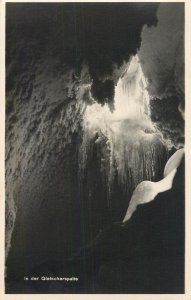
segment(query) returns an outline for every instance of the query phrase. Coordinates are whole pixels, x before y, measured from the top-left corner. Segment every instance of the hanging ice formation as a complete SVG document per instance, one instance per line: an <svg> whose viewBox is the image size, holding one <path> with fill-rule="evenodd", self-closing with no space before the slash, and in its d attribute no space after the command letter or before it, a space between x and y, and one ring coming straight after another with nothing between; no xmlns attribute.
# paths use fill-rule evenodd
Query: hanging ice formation
<svg viewBox="0 0 191 300"><path fill-rule="evenodd" d="M114 113L110 111L107 105L102 106L97 103L87 107L84 115L83 128L83 139L80 151L80 177L83 178L89 156L93 146L98 146L101 150L99 155L102 178L105 183L108 190L108 199L113 188L115 171L118 175L118 181L125 191L129 189L134 189L142 180L156 180L158 175L162 173L164 162L164 156L167 160L168 151L162 143L159 136L152 123L149 116L149 96L146 87L146 83L139 60L138 56L134 56L131 60L130 64L125 74L119 80L115 89L115 108Z"/></svg>

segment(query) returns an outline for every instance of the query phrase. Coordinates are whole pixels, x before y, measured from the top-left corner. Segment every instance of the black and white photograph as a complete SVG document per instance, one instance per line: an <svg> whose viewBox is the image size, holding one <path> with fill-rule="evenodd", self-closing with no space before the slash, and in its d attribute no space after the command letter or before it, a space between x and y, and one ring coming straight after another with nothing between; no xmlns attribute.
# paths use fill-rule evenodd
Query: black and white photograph
<svg viewBox="0 0 191 300"><path fill-rule="evenodd" d="M6 2L5 7L5 211L5 253L4 272L5 294L185 294L185 112L185 2Z"/></svg>

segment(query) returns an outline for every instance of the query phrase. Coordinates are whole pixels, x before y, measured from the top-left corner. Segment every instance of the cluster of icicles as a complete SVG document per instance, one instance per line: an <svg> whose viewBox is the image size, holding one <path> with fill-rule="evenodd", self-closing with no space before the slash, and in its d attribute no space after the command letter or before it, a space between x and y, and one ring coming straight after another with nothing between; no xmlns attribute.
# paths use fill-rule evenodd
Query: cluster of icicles
<svg viewBox="0 0 191 300"><path fill-rule="evenodd" d="M168 155L168 151L163 144L150 119L149 114L149 96L146 87L146 83L138 56L134 56L125 74L119 80L115 90L115 100L114 104L115 108L114 112L111 112L107 105L102 106L97 103L87 107L84 115L83 126L83 139L80 151L80 165L79 172L81 178L83 178L88 159L89 154L92 148L92 143L100 145L104 150L99 158L101 167L103 171L103 177L107 177L108 196L109 195L113 185L115 171L118 173L118 180L125 190L136 187L142 180L154 180L163 166L161 164L161 156Z"/></svg>

